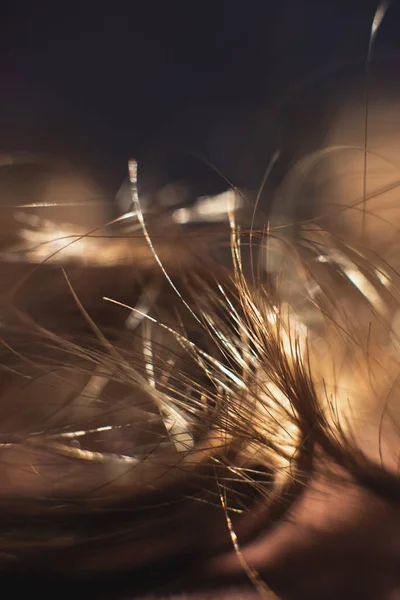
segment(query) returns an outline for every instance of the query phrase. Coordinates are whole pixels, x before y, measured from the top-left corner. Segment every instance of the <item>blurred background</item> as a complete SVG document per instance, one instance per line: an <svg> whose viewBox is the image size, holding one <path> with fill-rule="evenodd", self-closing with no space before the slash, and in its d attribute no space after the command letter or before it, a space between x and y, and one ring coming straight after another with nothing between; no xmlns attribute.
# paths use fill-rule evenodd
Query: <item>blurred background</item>
<svg viewBox="0 0 400 600"><path fill-rule="evenodd" d="M2 5L0 23L0 153L21 152L46 153L63 164L50 169L52 185L23 168L16 183L5 169L0 178L1 192L21 201L29 195L36 198L101 198L106 204L117 192L127 172L127 159L137 157L141 163L141 186L144 193L154 194L171 182L185 182L183 200L189 202L198 194L216 193L226 188L226 182L202 161L203 157L237 185L247 190L257 189L273 153L279 148L280 157L269 180L271 187L276 187L293 162L322 144L337 111L335 100L348 86L363 94L365 82L365 61L373 16L378 4L377 0L287 0L280 2L268 0L159 1L155 0L105 3L91 2L32 2L21 0ZM383 75L391 81L398 78L399 54L400 3L393 2L379 32L371 67L370 80Z"/></svg>

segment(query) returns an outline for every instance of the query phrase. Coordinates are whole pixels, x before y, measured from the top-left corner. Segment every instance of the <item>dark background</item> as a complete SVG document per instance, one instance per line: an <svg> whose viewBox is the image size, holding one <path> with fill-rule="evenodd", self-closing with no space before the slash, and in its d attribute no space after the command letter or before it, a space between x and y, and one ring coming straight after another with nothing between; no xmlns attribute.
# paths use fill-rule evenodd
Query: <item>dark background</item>
<svg viewBox="0 0 400 600"><path fill-rule="evenodd" d="M192 0L109 2L59 2L37 3L24 0L3 6L0 24L0 151L23 150L43 151L66 156L77 163L89 165L109 194L114 195L126 172L126 160L133 155L141 160L146 179L177 179L190 176L197 170L184 153L199 152L240 185L255 185L277 145L283 151L283 159L277 169L276 178L299 152L305 152L317 145L330 117L324 109L326 102L346 80L353 79L362 83L371 24L378 0L285 0L278 2L267 0L217 0L213 2ZM393 61L396 54L400 19L399 3L394 1L379 32L374 61L381 55ZM163 167L172 146L181 160L174 160ZM390 75L397 78L398 68Z"/></svg>

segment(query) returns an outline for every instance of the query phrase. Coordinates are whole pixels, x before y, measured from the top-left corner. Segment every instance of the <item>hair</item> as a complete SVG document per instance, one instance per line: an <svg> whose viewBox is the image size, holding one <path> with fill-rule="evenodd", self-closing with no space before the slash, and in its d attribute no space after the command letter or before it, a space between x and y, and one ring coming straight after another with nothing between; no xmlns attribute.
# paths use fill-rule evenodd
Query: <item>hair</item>
<svg viewBox="0 0 400 600"><path fill-rule="evenodd" d="M16 214L18 233L11 239L4 234L0 256L1 299L0 312L0 506L0 570L13 575L50 573L80 578L135 571L137 594L153 585L157 566L157 584L174 583L187 571L233 547L242 568L259 595L276 597L261 576L246 560L241 547L292 515L298 502L317 481L329 486L357 486L397 509L400 501L397 404L399 366L399 277L394 259L397 228L389 244L381 227L384 218L370 207L364 174L362 191L355 201L297 223L276 223L272 214L257 228L257 201L249 218L244 197L234 188L218 198L227 222L199 226L189 216L182 221L182 208L153 209L141 206L136 183L136 162L130 162L132 204L130 212L88 232L88 227L40 219L33 203ZM320 162L350 149L336 146L304 158L289 173L279 191L283 201L302 187L311 172ZM396 181L371 192L372 200L397 187ZM373 158L366 145L356 150L364 165ZM347 216L361 213L361 235Z"/></svg>
<svg viewBox="0 0 400 600"><path fill-rule="evenodd" d="M1 524L0 553L2 570L14 572L54 572L78 575L137 568L183 557L192 565L205 556L228 549L231 543L242 557L237 538L242 544L284 517L313 480L321 476L330 481L352 482L396 504L400 493L396 456L391 455L396 432L396 395L399 352L395 317L399 306L397 272L365 246L327 231L321 218L292 229L242 230L238 224L237 191L224 196L230 225L200 231L178 228L170 213L144 215L137 195L135 166L132 162L133 213L89 233L69 224L58 226L27 213L19 215L21 243L3 250L1 268L3 286L1 316L1 503L4 517ZM258 590L269 596L268 588L242 558L243 568ZM221 260L221 251L229 246L231 259Z"/></svg>

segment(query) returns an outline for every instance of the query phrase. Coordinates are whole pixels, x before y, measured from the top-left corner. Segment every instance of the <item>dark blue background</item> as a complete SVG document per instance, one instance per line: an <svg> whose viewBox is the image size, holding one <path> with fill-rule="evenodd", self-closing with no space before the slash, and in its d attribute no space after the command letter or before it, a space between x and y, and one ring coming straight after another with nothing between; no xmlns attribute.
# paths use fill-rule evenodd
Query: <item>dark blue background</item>
<svg viewBox="0 0 400 600"><path fill-rule="evenodd" d="M318 119L323 121L324 97L333 90L328 85L339 71L352 77L363 72L372 18L378 2L374 0L289 0L278 2L266 0L228 0L202 1L190 0L114 2L59 2L37 3L24 0L3 7L0 27L0 150L44 150L73 156L75 160L92 164L102 182L113 192L120 183L128 156L144 156L146 164L162 152L159 139L185 138L185 144L212 137L210 157L228 169L237 145L245 145L256 134L272 147L276 136L285 137L288 148L304 140L304 131L315 130L308 143L313 144ZM396 52L400 18L398 3L393 1L379 35L378 51L392 60ZM265 115L260 127L259 110Z"/></svg>

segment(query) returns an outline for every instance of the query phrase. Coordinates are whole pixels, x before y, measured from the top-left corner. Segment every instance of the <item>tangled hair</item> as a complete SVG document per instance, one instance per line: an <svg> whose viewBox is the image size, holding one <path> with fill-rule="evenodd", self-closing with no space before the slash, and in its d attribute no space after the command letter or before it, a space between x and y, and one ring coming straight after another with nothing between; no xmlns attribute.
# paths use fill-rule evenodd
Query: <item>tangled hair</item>
<svg viewBox="0 0 400 600"><path fill-rule="evenodd" d="M13 214L18 224L15 236L2 229L0 248L0 509L0 568L4 576L53 574L78 581L125 572L135 572L135 594L166 584L169 592L185 573L231 550L259 596L276 598L269 585L247 559L241 549L295 514L297 506L316 482L328 489L338 486L362 489L398 510L400 500L398 403L400 356L400 285L397 261L398 226L391 222L393 237L386 236L387 214L370 203L398 187L397 180L366 193L366 165L374 160L365 136L364 148L349 148L362 158L363 188L355 203L332 207L303 222L275 221L271 214L257 227L257 201L249 217L245 199L235 187L214 199L202 199L192 209L171 207L155 211L138 200L136 162L129 163L131 200L128 212L93 229L72 222L58 223L40 217L32 201ZM284 213L312 169L350 147L335 146L306 157L289 173L279 191ZM382 1L372 28L372 38L389 3Z"/></svg>
<svg viewBox="0 0 400 600"><path fill-rule="evenodd" d="M178 228L168 211L162 214L143 213L136 190L136 164L131 162L132 212L91 233L70 225L58 226L27 213L19 214L21 243L3 249L1 267L1 491L0 559L3 572L49 571L79 575L143 567L171 559L196 564L202 557L228 549L232 542L247 574L261 594L273 595L241 556L240 545L285 516L313 479L353 482L396 504L400 501L397 455L393 454L398 434L396 401L399 363L398 314L398 275L389 263L361 244L328 231L321 220L302 224L295 232L280 228L242 230L237 223L237 193L233 191L223 196L229 223L205 231Z"/></svg>

